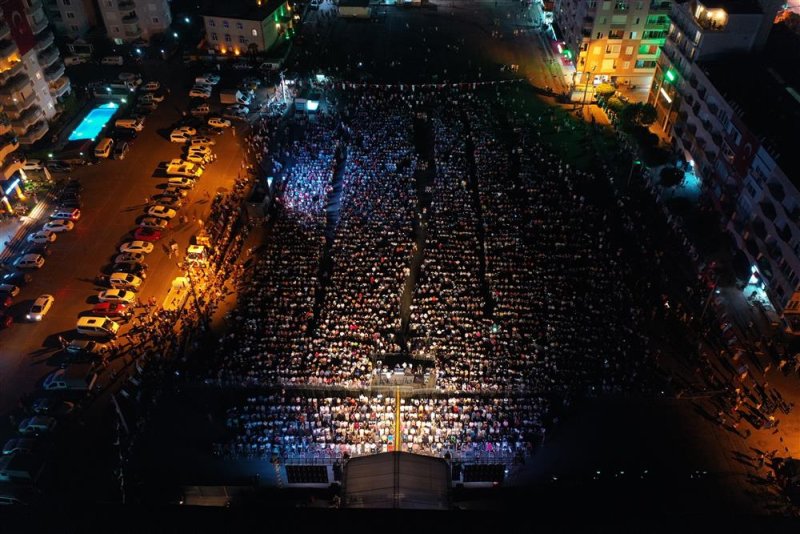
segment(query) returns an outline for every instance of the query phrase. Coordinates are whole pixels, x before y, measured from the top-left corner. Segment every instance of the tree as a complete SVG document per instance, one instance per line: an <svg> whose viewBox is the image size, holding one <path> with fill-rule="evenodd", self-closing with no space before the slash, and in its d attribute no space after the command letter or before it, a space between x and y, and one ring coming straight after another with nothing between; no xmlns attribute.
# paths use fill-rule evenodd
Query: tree
<svg viewBox="0 0 800 534"><path fill-rule="evenodd" d="M646 104L639 104L639 108L637 114L637 121L640 126L648 126L652 124L656 121L657 116L656 109L653 105L645 103Z"/></svg>
<svg viewBox="0 0 800 534"><path fill-rule="evenodd" d="M638 127L646 127L656 121L656 110L652 105L643 103L633 103L625 106L620 113L620 119L623 129L630 132Z"/></svg>
<svg viewBox="0 0 800 534"><path fill-rule="evenodd" d="M604 98L609 97L615 93L616 89L610 84L606 83L601 83L603 84L598 85L595 91L598 97Z"/></svg>
<svg viewBox="0 0 800 534"><path fill-rule="evenodd" d="M612 96L612 97L608 99L607 104L608 109L618 114L625 106L624 102L620 99Z"/></svg>

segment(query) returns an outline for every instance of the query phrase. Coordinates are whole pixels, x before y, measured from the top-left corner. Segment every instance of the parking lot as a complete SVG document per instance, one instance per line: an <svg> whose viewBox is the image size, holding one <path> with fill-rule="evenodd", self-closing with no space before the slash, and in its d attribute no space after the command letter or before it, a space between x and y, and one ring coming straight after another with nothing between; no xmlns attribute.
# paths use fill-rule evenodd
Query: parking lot
<svg viewBox="0 0 800 534"><path fill-rule="evenodd" d="M6 416L0 423L0 442L13 437L20 419L18 407L22 397L33 398L43 395L41 384L46 375L59 368L66 360L61 341L76 338L76 321L96 305L98 293L107 288L97 284L97 277L108 273L121 244L133 239L132 234L151 200L167 180L165 163L182 155L183 145L169 142L169 134L189 104L188 91L195 75L179 63L154 62L141 68L144 80L160 80L166 99L147 117L145 127L122 160L104 159L93 165L75 167L69 174L54 174L57 180L74 179L81 183L81 216L71 231L59 233L56 241L50 244L43 268L30 270L31 280L14 299L9 311L15 322L8 328L0 331L0 411ZM183 205L146 258L147 276L137 295L141 303L153 299L161 305L173 278L179 274L179 264L192 237L198 233L210 210L211 200L217 192L226 192L241 170L242 152L232 127L214 137L216 161L208 165L202 177L183 200ZM98 420L110 416L108 399L101 400L66 424L97 428ZM35 299L43 294L53 295L54 303L42 321L30 321L25 318ZM97 390L107 394L117 372L127 362L114 361L99 374ZM76 445L97 442L87 432L77 437L70 432L70 442ZM219 110L218 88L208 102ZM48 220L49 208L33 228L37 230ZM172 240L177 244L178 254L169 254ZM129 329L122 320L121 334Z"/></svg>

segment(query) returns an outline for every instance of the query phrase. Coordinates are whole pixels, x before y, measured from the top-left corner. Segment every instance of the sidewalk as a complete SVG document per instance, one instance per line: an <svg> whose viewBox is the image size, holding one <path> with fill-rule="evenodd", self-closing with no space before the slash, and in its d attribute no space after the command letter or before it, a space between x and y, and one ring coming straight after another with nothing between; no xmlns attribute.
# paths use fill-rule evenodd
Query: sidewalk
<svg viewBox="0 0 800 534"><path fill-rule="evenodd" d="M41 221L49 209L49 203L45 201L41 201L25 216L17 217L5 223L0 224L0 244L2 244L2 249L0 249L0 262L5 262L15 254L19 249L24 241L25 236L29 229Z"/></svg>

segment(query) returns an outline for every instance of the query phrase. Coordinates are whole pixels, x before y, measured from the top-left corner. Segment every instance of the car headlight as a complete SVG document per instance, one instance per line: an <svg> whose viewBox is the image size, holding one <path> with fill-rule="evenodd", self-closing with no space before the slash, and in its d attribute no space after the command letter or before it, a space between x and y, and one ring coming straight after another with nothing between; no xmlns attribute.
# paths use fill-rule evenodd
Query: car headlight
<svg viewBox="0 0 800 534"><path fill-rule="evenodd" d="M31 314L27 314L26 317L28 320L31 320Z"/></svg>

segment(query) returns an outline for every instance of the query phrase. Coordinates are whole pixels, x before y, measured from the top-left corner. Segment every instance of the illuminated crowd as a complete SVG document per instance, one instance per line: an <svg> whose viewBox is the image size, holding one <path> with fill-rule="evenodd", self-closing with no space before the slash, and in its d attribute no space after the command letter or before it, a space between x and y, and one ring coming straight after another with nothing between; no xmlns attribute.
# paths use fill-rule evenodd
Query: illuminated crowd
<svg viewBox="0 0 800 534"><path fill-rule="evenodd" d="M219 367L209 381L223 387L250 388L253 395L227 412L232 439L218 446L218 453L233 456L366 454L388 450L394 439L395 402L369 389L393 370L384 360L403 352L414 360L398 370L412 376L424 367L435 393L404 398L400 409L404 448L431 454L517 454L530 450L543 437L553 395L566 406L572 397L625 393L637 376L648 347L637 326L641 313L619 275L625 271L620 248L612 242L606 214L580 193L594 177L571 169L539 144L535 125L510 111L501 124L473 94L454 92L441 99L417 95L386 98L371 92L344 97L338 113L328 113L314 120L294 117L261 148L266 155L281 136L292 135L280 148L287 166L264 245L258 251L251 278L242 284L238 308L228 316L229 328L218 349ZM415 139L414 109L422 110L434 144L431 159L421 158ZM401 297L408 282L413 284L405 347L402 337ZM415 183L420 171L432 171L422 194ZM413 256L422 253L418 276L411 271ZM258 389L289 388L278 394L259 394ZM430 195L430 206L422 207L418 194ZM424 250L420 251L415 231L424 234ZM329 390L309 395L302 387ZM324 259L329 246L330 273ZM419 358L431 363L417 368Z"/></svg>

